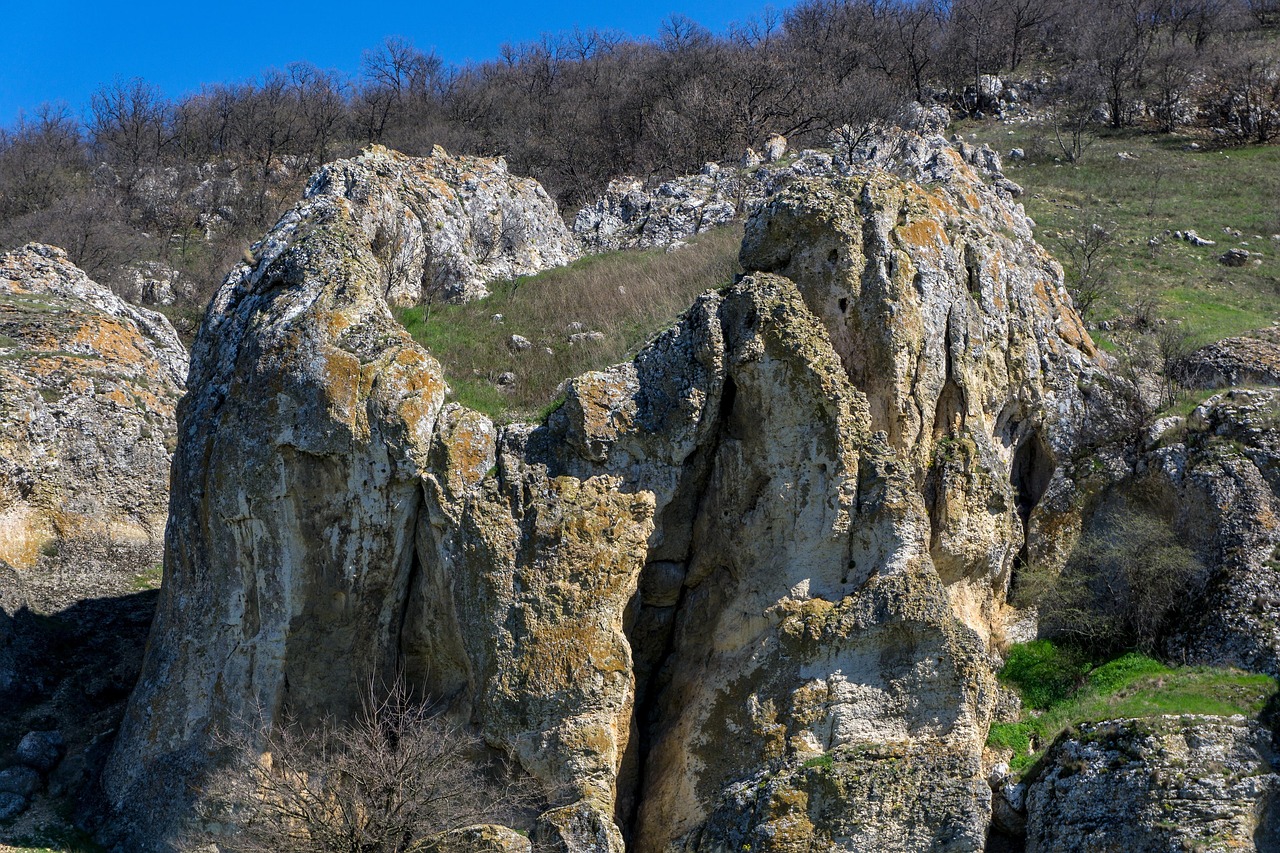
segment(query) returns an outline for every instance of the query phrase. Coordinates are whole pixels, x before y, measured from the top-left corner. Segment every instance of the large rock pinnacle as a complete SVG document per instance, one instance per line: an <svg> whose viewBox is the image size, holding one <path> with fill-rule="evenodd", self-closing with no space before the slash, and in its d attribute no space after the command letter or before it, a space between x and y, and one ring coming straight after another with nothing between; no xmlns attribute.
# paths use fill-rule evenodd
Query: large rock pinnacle
<svg viewBox="0 0 1280 853"><path fill-rule="evenodd" d="M1060 269L1033 241L1020 205L987 184L946 143L902 134L869 151L848 177L801 179L777 195L750 220L741 258L750 274L719 293L707 293L630 363L578 377L546 424L505 426L445 401L445 371L396 325L387 306L406 285L380 255L369 223L411 204L402 185L358 216L345 194L323 190L287 217L219 290L198 336L181 422L163 592L147 661L104 781L124 834L166 850L190 827L199 780L217 765L212 733L251 719L349 714L370 676L399 670L532 775L564 793L565 803L540 817L535 836L562 850L982 850L991 810L981 757L995 696L988 652L1011 574L1058 462L1089 434L1103 364L1063 292Z"/></svg>

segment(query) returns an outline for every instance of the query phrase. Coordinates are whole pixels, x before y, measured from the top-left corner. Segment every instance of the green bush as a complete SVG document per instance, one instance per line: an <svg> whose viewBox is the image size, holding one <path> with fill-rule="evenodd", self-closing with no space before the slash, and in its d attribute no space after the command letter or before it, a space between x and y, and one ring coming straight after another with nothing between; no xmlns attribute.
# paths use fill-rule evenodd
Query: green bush
<svg viewBox="0 0 1280 853"><path fill-rule="evenodd" d="M1005 664L999 674L1001 680L1016 688L1026 707L1044 710L1068 698L1081 686L1088 664L1078 652L1042 639L1023 644L1016 644L1011 647Z"/></svg>

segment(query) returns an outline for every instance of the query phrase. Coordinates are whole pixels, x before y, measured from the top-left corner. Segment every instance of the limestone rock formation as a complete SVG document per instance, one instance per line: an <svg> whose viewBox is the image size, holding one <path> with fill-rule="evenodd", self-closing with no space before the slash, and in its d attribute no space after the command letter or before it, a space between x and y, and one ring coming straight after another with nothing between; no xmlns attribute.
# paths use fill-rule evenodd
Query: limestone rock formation
<svg viewBox="0 0 1280 853"><path fill-rule="evenodd" d="M56 549L60 539L102 535L109 539L141 543L161 537L168 506L169 460L175 436L175 407L183 391L187 367L187 353L165 317L127 304L73 265L62 250L34 243L0 256L0 560L20 570L33 566L43 550Z"/></svg>
<svg viewBox="0 0 1280 853"><path fill-rule="evenodd" d="M1186 383L1196 387L1213 388L1241 385L1280 385L1280 329L1273 328L1215 342L1199 349L1184 359L1178 366L1179 377Z"/></svg>
<svg viewBox="0 0 1280 853"><path fill-rule="evenodd" d="M336 207L358 224L378 266L378 282L391 305L413 305L429 300L468 301L486 295L486 283L527 275L568 263L578 256L577 244L558 213L556 205L537 180L511 175L503 159L450 155L437 145L429 158L412 158L375 145L356 158L325 165L309 182L302 202L277 225L274 239L282 239L293 223L316 220L316 208Z"/></svg>
<svg viewBox="0 0 1280 853"><path fill-rule="evenodd" d="M845 177L793 177L751 217L741 257L749 274L720 293L707 293L631 362L576 378L546 424L503 426L446 400L445 371L397 326L388 308L402 282L379 257L375 220L407 203L388 195L362 215L335 190L319 189L262 242L253 263L236 268L214 299L192 352L191 394L181 412L164 585L148 657L103 781L121 832L138 849L169 849L190 825L194 779L217 766L212 732L250 719L350 714L369 675L399 670L531 775L556 788L561 800L538 819L534 839L561 851L982 850L992 807L981 755L996 696L988 649L1025 535L1057 536L1038 503L1063 462L1111 417L1105 364L1068 303L1059 266L1034 242L1021 207L982 179L946 141L899 134L860 148Z"/></svg>
<svg viewBox="0 0 1280 853"><path fill-rule="evenodd" d="M1224 664L1280 675L1280 595L1280 470L1280 391L1240 389L1213 396L1194 411L1181 430L1175 430L1141 461L1142 472L1159 487L1174 508L1176 523L1205 559L1206 573L1188 597L1195 602L1169 645L1169 653L1176 658L1209 664Z"/></svg>
<svg viewBox="0 0 1280 853"><path fill-rule="evenodd" d="M786 162L745 158L739 166L708 163L699 174L674 178L654 188L631 176L614 180L599 199L579 210L572 227L587 252L667 246L745 216L788 184L803 178L849 176L873 169L889 170L912 181L933 182L949 180L956 167L949 153L953 147L940 136L922 136L893 129L843 127L832 136L832 151L803 150ZM988 178L1002 195L1017 197L1023 190L1003 175L998 155L987 146L975 147L959 144L960 158Z"/></svg>
<svg viewBox="0 0 1280 853"><path fill-rule="evenodd" d="M1045 759L1044 768L1027 790L1027 853L1069 850L1090 853L1095 851L1272 850L1280 841L1280 784L1271 732L1259 723L1239 717L1169 716L1081 725L1079 732L1054 744Z"/></svg>

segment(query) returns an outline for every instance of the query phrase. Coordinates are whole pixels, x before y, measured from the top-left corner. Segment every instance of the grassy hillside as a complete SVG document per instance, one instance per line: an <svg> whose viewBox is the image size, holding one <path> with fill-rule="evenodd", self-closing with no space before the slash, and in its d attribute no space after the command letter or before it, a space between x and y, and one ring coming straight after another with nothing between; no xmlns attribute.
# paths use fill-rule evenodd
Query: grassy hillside
<svg viewBox="0 0 1280 853"><path fill-rule="evenodd" d="M1021 201L1038 226L1036 237L1067 266L1070 244L1096 223L1115 234L1108 253L1113 264L1114 291L1099 302L1098 319L1126 317L1148 310L1160 318L1182 321L1194 342L1207 342L1280 321L1280 241L1271 237L1280 233L1280 146L1215 148L1205 139L1126 132L1100 132L1079 163L1068 163L1057 148L1051 129L1032 124L968 123L956 128L968 140L986 142L1005 156L1005 173L1027 190ZM1224 267L1217 258L1233 247L1259 254L1243 267ZM1197 247L1164 233L1191 229L1218 245ZM1006 156L1013 147L1023 148L1029 159L1013 161Z"/></svg>
<svg viewBox="0 0 1280 853"><path fill-rule="evenodd" d="M679 250L650 249L589 256L565 267L491 286L491 296L468 304L424 306L398 311L398 320L446 367L446 376L456 401L502 420L536 418L556 402L562 380L628 359L655 333L669 326L701 292L726 286L740 270L736 260L742 232L740 224L701 234ZM525 337L532 346L521 352L511 345L513 336ZM498 380L506 372L514 375L514 383L501 387ZM600 337L569 339L597 331Z"/></svg>

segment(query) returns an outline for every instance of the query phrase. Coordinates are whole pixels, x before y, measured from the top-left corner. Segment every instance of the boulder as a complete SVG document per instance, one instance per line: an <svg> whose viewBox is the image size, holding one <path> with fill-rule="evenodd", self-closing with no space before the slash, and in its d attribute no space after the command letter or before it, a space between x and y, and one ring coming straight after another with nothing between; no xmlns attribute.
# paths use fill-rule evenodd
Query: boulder
<svg viewBox="0 0 1280 853"><path fill-rule="evenodd" d="M429 853L529 853L532 849L530 839L506 827L495 825L477 825L449 831L436 836L425 849Z"/></svg>
<svg viewBox="0 0 1280 853"><path fill-rule="evenodd" d="M161 262L153 261L145 261L131 264L124 270L121 289L123 297L136 304L171 305L176 299L179 291L180 275L178 271Z"/></svg>
<svg viewBox="0 0 1280 853"><path fill-rule="evenodd" d="M1119 850L1129 851L1271 849L1280 841L1280 818L1274 807L1280 789L1270 731L1258 723L1244 718L1188 715L1082 724L1077 732L1056 742L1045 756L1042 770L1028 788L1026 808L1026 853L1068 850L1086 853Z"/></svg>
<svg viewBox="0 0 1280 853"><path fill-rule="evenodd" d="M1242 267L1248 264L1250 257L1248 250L1233 248L1228 250L1218 258L1220 264L1230 267Z"/></svg>
<svg viewBox="0 0 1280 853"><path fill-rule="evenodd" d="M765 141L763 148L765 162L774 163L782 159L786 154L788 147L788 142L785 136L773 132Z"/></svg>
<svg viewBox="0 0 1280 853"><path fill-rule="evenodd" d="M1182 360L1177 366L1178 378L1185 384L1203 388L1217 388L1240 385L1280 385L1280 333L1272 329L1214 342L1197 350Z"/></svg>
<svg viewBox="0 0 1280 853"><path fill-rule="evenodd" d="M143 543L160 539L167 516L170 454L176 437L175 408L183 392L188 355L165 316L126 303L73 265L61 249L32 243L0 256L0 560L20 570L33 567L43 552L54 553L63 539L98 537L108 541Z"/></svg>
<svg viewBox="0 0 1280 853"><path fill-rule="evenodd" d="M569 263L579 255L577 244L558 213L556 204L536 180L512 175L503 159L451 155L437 145L429 158L414 158L374 145L355 158L325 165L309 181L302 202L283 217L272 239L287 239L288 226L304 221L316 224L339 217L359 225L353 236L366 244L378 267L386 301L396 307L434 300L465 302L487 295L486 283L511 279ZM271 254L273 246L258 244L255 255Z"/></svg>
<svg viewBox="0 0 1280 853"><path fill-rule="evenodd" d="M14 793L0 792L0 822L14 819L23 813L29 807L29 801L24 797Z"/></svg>
<svg viewBox="0 0 1280 853"><path fill-rule="evenodd" d="M11 794L26 798L31 797L42 785L42 777L38 771L30 767L19 765L0 770L0 794Z"/></svg>
<svg viewBox="0 0 1280 853"><path fill-rule="evenodd" d="M56 767L64 752L64 743L62 735L57 731L30 731L20 740L15 754L19 761L43 773L48 773Z"/></svg>

